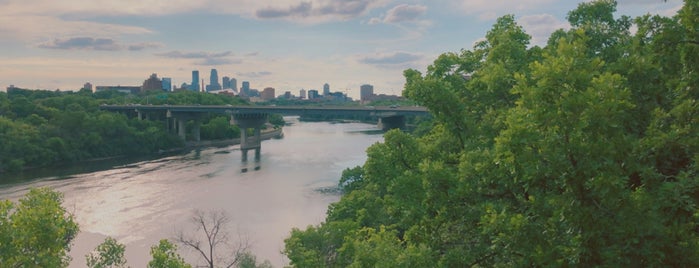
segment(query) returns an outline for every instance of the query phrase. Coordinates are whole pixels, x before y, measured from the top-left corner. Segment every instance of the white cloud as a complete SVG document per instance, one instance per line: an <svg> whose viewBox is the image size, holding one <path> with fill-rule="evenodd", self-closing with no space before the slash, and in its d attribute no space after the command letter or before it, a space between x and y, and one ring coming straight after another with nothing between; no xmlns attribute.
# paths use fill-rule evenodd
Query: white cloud
<svg viewBox="0 0 699 268"><path fill-rule="evenodd" d="M394 68L403 69L413 67L424 58L424 55L420 54L399 51L394 52L380 53L374 53L374 54L358 56L357 59L358 62L363 64L372 65L384 68Z"/></svg>
<svg viewBox="0 0 699 268"><path fill-rule="evenodd" d="M268 3L263 6L254 7L254 17L260 19L281 19L306 23L314 23L326 21L346 20L362 16L366 14L373 9L384 6L389 0L317 0L313 1L309 0L307 1L298 1L290 3L287 1L278 1L273 4Z"/></svg>
<svg viewBox="0 0 699 268"><path fill-rule="evenodd" d="M529 15L520 17L517 21L532 38L531 43L533 45L537 45L541 46L545 45L551 33L559 29L569 29L570 27L569 22L561 20L550 14L538 14L536 15Z"/></svg>
<svg viewBox="0 0 699 268"><path fill-rule="evenodd" d="M391 23L398 23L408 21L414 21L418 19L422 15L427 11L427 7L423 5L412 5L403 4L396 6L387 11L386 15L384 18L384 22Z"/></svg>
<svg viewBox="0 0 699 268"><path fill-rule="evenodd" d="M23 40L30 43L43 42L58 38L68 38L86 36L95 36L114 37L126 34L149 34L153 32L142 27L84 21L71 21L49 16L30 16L16 15L4 16L0 11L0 38Z"/></svg>
<svg viewBox="0 0 699 268"><path fill-rule="evenodd" d="M238 64L242 63L242 59L236 59L231 51L227 51L215 53L201 51L197 52L184 52L176 50L168 52L158 53L153 54L156 56L173 59L185 59L194 60L192 63L196 65L207 66L225 65L234 64Z"/></svg>

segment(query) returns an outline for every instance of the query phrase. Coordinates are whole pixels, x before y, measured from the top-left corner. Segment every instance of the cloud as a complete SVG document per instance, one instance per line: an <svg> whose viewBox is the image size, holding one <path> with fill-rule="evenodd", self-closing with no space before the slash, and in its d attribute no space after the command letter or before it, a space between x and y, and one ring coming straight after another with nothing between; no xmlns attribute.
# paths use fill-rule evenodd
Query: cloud
<svg viewBox="0 0 699 268"><path fill-rule="evenodd" d="M112 51L116 51L120 50L124 47L113 39L105 38L79 37L73 37L75 38L63 39L56 39L50 42L39 45L40 48L55 49L61 49L70 50L74 49L79 50L93 50Z"/></svg>
<svg viewBox="0 0 699 268"><path fill-rule="evenodd" d="M154 42L142 42L144 43L140 43L128 45L128 50L133 51L139 51L147 49L156 48L160 48L164 46L160 43Z"/></svg>
<svg viewBox="0 0 699 268"><path fill-rule="evenodd" d="M242 60L238 59L224 58L216 57L213 57L209 58L205 58L201 60L195 62L194 64L199 65L206 66L219 65L238 64L242 63Z"/></svg>
<svg viewBox="0 0 699 268"><path fill-rule="evenodd" d="M523 16L517 20L517 23L523 27L524 29L532 38L531 45L545 45L548 39L553 32L559 29L569 29L571 27L567 21L560 20L554 16L549 14L539 14L533 15Z"/></svg>
<svg viewBox="0 0 699 268"><path fill-rule="evenodd" d="M55 39L52 41L40 44L36 47L47 49L74 50L83 50L106 51L119 51L124 50L135 51L139 51L152 48L159 48L163 44L148 42L125 45L114 39L110 38L77 37L71 37L73 38L61 39Z"/></svg>
<svg viewBox="0 0 699 268"><path fill-rule="evenodd" d="M277 8L271 7L260 9L256 11L256 16L259 18L268 19L290 17L305 17L309 16L313 5L309 2L302 2L295 6L291 6L285 9L283 8Z"/></svg>
<svg viewBox="0 0 699 268"><path fill-rule="evenodd" d="M175 58L196 59L201 59L214 58L232 56L232 52L228 51L216 53L202 52L183 52L176 50L168 52L160 53L155 53L156 56L164 57L169 58Z"/></svg>
<svg viewBox="0 0 699 268"><path fill-rule="evenodd" d="M102 37L115 38L122 35L139 35L153 33L149 29L142 27L103 23L84 21L70 21L48 15L44 16L28 15L18 15L14 14L8 15L4 15L0 10L0 38L23 40L32 43L42 40L70 37L98 36Z"/></svg>
<svg viewBox="0 0 699 268"><path fill-rule="evenodd" d="M306 2L301 2L284 7L267 6L263 8L259 8L254 12L256 18L263 19L293 19L318 20L331 20L338 19L343 20L357 17L363 15L374 7L382 5L384 1L362 0L324 0L326 1Z"/></svg>
<svg viewBox="0 0 699 268"><path fill-rule="evenodd" d="M250 78L258 78L272 75L272 72L268 71L261 71L259 72L253 72L237 73L238 76Z"/></svg>
<svg viewBox="0 0 699 268"><path fill-rule="evenodd" d="M383 20L384 22L389 23L398 23L408 21L412 21L417 20L417 18L425 13L428 7L421 5L412 5L402 4L397 6L396 6L391 9L387 11L386 15Z"/></svg>
<svg viewBox="0 0 699 268"><path fill-rule="evenodd" d="M184 52L177 50L167 52L159 53L155 53L154 55L161 57L176 59L191 59L195 60L193 64L206 66L217 65L238 64L242 63L242 60L232 58L234 54L230 51L227 51L215 53L207 52L199 51L201 52Z"/></svg>
<svg viewBox="0 0 699 268"><path fill-rule="evenodd" d="M412 64L422 59L423 59L423 55L405 52L395 52L391 53L379 53L371 55L362 56L358 58L358 62L365 64L382 66L385 67L396 66L400 67Z"/></svg>

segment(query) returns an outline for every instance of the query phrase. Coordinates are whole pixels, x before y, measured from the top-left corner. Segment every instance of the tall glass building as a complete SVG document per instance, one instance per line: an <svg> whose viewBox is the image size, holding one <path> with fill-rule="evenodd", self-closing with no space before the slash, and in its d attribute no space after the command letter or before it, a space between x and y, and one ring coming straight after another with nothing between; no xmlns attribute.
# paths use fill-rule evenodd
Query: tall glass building
<svg viewBox="0 0 699 268"><path fill-rule="evenodd" d="M201 89L199 81L199 72L198 70L194 70L193 72L192 70L192 82L190 86L190 90L195 91L201 91Z"/></svg>
<svg viewBox="0 0 699 268"><path fill-rule="evenodd" d="M211 69L210 78L210 82L208 86L206 87L206 91L210 91L221 90L221 85L219 81L218 74L216 69Z"/></svg>

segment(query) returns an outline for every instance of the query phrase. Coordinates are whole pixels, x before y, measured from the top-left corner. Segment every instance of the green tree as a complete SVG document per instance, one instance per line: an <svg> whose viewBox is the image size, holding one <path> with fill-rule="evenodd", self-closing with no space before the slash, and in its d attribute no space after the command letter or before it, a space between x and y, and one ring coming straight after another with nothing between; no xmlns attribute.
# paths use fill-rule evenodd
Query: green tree
<svg viewBox="0 0 699 268"><path fill-rule="evenodd" d="M270 262L266 260L263 262L258 264L257 259L257 258L254 254L247 252L245 252L240 255L239 261L237 265L238 268L271 268L273 267Z"/></svg>
<svg viewBox="0 0 699 268"><path fill-rule="evenodd" d="M86 255L86 263L88 267L95 268L104 268L113 267L117 268L122 267L126 267L126 259L124 258L125 246L117 241L111 237L106 237L104 242L97 246L94 251Z"/></svg>
<svg viewBox="0 0 699 268"><path fill-rule="evenodd" d="M73 218L62 206L62 194L46 188L36 188L31 190L16 204L6 201L0 202L0 253L0 261L3 267L66 267L71 259L68 253L72 241L78 233L78 227Z"/></svg>
<svg viewBox="0 0 699 268"><path fill-rule="evenodd" d="M151 247L150 252L152 259L148 264L147 268L191 268L191 265L187 264L180 255L176 252L177 246L165 239L160 240L158 245Z"/></svg>
<svg viewBox="0 0 699 268"><path fill-rule="evenodd" d="M616 1L601 0L583 3L569 14L571 30L553 32L545 48L527 48L528 37L509 15L499 19L483 41L469 51L442 54L424 75L414 70L405 71L407 96L430 109L437 120L430 131L418 138L397 132L387 132L383 142L369 147L364 166L344 171L340 186L347 190L339 202L330 205L325 223L292 232L284 248L292 266L333 267L523 267L528 266L699 267L699 182L697 178L699 163L699 113L697 83L699 76L696 39L699 13L696 1L686 1L678 16L671 18L652 16L614 18ZM631 36L632 24L639 30Z"/></svg>

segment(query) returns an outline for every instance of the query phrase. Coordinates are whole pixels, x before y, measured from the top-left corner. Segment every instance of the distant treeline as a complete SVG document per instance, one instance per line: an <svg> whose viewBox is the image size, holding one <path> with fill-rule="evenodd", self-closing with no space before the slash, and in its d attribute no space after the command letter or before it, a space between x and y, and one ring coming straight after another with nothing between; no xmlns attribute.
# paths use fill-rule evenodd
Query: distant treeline
<svg viewBox="0 0 699 268"><path fill-rule="evenodd" d="M44 167L58 164L71 163L98 158L147 154L183 146L183 141L176 135L168 132L162 122L129 118L123 114L98 110L100 104L162 104L243 105L248 103L240 98L230 96L183 91L170 93L156 92L134 95L111 91L92 92L88 90L73 92L22 89L12 88L5 92L0 92L0 173L21 171L26 168ZM234 138L240 136L240 130L235 126L230 125L225 115L209 115L203 122L201 128L202 139L213 139Z"/></svg>

